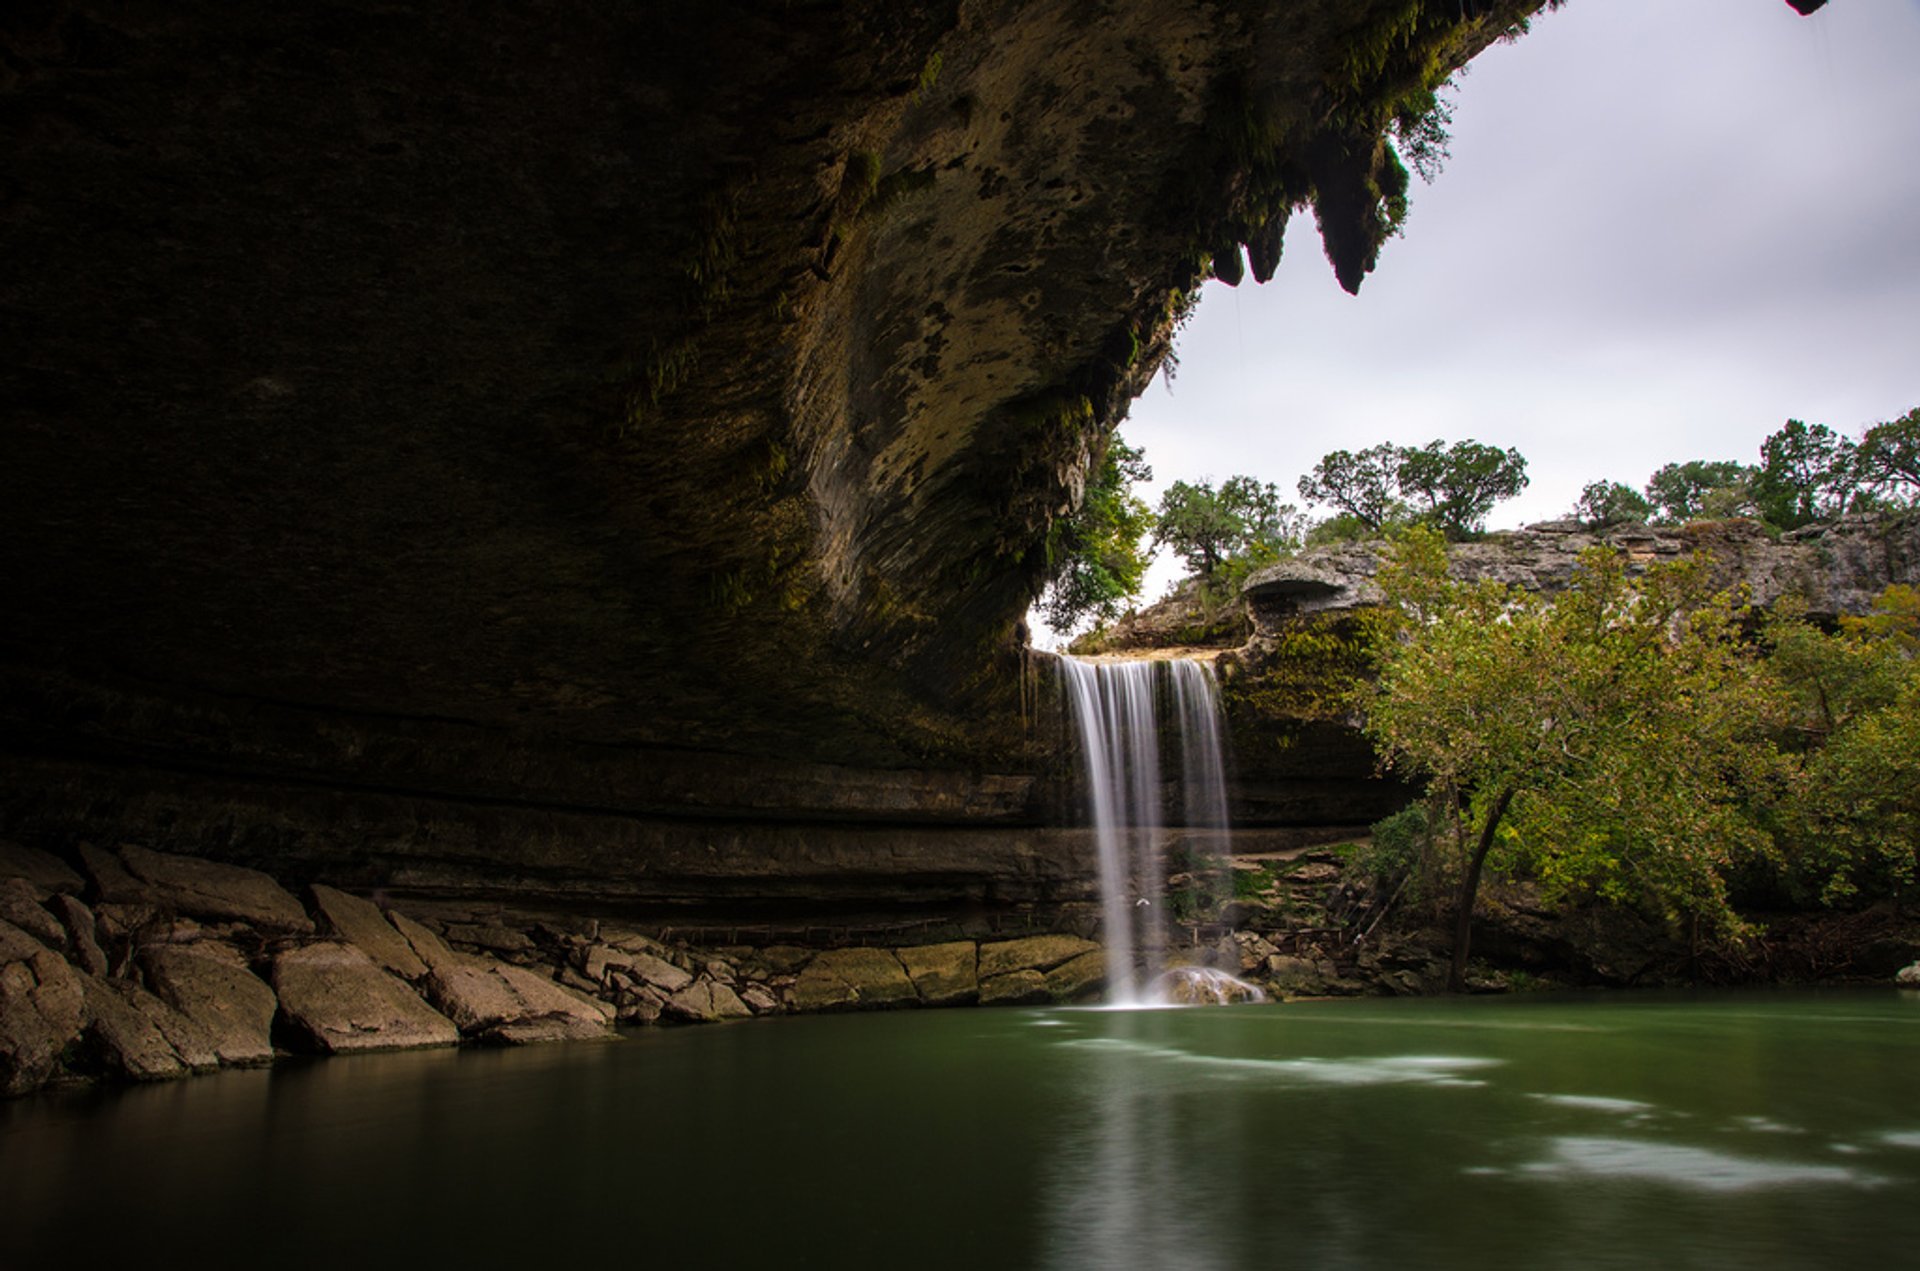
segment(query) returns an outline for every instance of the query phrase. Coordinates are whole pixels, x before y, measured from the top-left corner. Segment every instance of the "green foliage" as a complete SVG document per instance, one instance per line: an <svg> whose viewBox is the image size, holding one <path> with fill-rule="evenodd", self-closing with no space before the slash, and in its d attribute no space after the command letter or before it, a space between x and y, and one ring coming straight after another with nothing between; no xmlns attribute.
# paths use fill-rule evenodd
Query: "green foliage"
<svg viewBox="0 0 1920 1271"><path fill-rule="evenodd" d="M1401 450L1391 443L1384 443L1356 452L1337 450L1324 456L1309 475L1299 480L1298 491L1307 502L1335 507L1341 515L1369 530L1377 531L1404 516L1405 508L1397 496L1397 476Z"/></svg>
<svg viewBox="0 0 1920 1271"><path fill-rule="evenodd" d="M1653 506L1632 488L1615 481L1596 481L1585 486L1572 511L1579 520L1592 527L1603 527L1631 523L1643 523L1652 518Z"/></svg>
<svg viewBox="0 0 1920 1271"><path fill-rule="evenodd" d="M1426 504L1419 516L1451 539L1463 539L1479 532L1494 505L1519 493L1528 483L1525 460L1516 449L1503 450L1470 440L1459 441L1449 447L1438 439L1423 447L1402 449L1396 476L1402 496Z"/></svg>
<svg viewBox="0 0 1920 1271"><path fill-rule="evenodd" d="M1528 484L1526 462L1516 449L1501 450L1469 439L1450 445L1438 439L1420 448L1383 443L1358 452L1336 451L1326 454L1297 486L1304 500L1337 508L1340 515L1376 532L1416 519L1434 527L1453 540L1465 539L1479 532L1494 504L1515 495Z"/></svg>
<svg viewBox="0 0 1920 1271"><path fill-rule="evenodd" d="M1741 811L1741 793L1764 785L1772 768L1764 682L1741 643L1733 597L1707 595L1705 559L1655 565L1638 579L1629 575L1623 558L1603 548L1584 553L1566 591L1552 600L1490 582L1460 583L1446 576L1444 547L1436 533L1417 527L1398 540L1378 579L1399 618L1397 638L1382 648L1380 676L1367 710L1365 729L1390 768L1426 781L1429 793L1458 818L1458 833L1435 836L1450 851L1460 887L1456 917L1455 981L1464 971L1469 920L1482 866L1497 848L1506 867L1530 869L1554 898L1588 896L1640 905L1730 937L1745 928L1727 900L1726 875L1732 861L1765 849L1765 837Z"/></svg>
<svg viewBox="0 0 1920 1271"><path fill-rule="evenodd" d="M1178 480L1163 493L1156 517L1154 543L1171 547L1192 573L1212 582L1230 561L1264 555L1269 560L1299 544L1304 522L1294 506L1280 503L1276 486L1238 474L1223 481L1217 491L1209 480L1194 484Z"/></svg>
<svg viewBox="0 0 1920 1271"><path fill-rule="evenodd" d="M1437 177L1449 156L1450 130L1455 104L1445 93L1456 85L1451 77L1435 88L1421 88L1397 102L1390 130L1395 146L1405 163L1426 183L1431 184Z"/></svg>
<svg viewBox="0 0 1920 1271"><path fill-rule="evenodd" d="M1116 434L1111 438L1076 511L1054 523L1049 532L1048 552L1056 574L1040 599L1040 609L1048 624L1061 633L1070 631L1090 620L1109 623L1140 590L1149 561L1141 540L1154 523L1147 505L1132 492L1132 483L1152 480L1152 474L1142 451L1129 446Z"/></svg>
<svg viewBox="0 0 1920 1271"><path fill-rule="evenodd" d="M1734 461L1691 460L1684 463L1669 463L1654 473L1645 487L1646 498L1652 506L1658 523L1682 524L1699 519L1724 519L1729 517L1751 515L1755 512L1750 491L1755 469Z"/></svg>
<svg viewBox="0 0 1920 1271"><path fill-rule="evenodd" d="M1855 443L1824 425L1791 420L1761 444L1761 464L1752 484L1754 499L1767 521L1785 530L1820 521L1829 521L1844 514L1860 485Z"/></svg>
<svg viewBox="0 0 1920 1271"><path fill-rule="evenodd" d="M1834 905L1902 894L1914 884L1920 840L1920 592L1898 584L1885 590L1870 615L1843 621L1839 632L1826 633L1789 611L1776 613L1769 626L1770 663L1788 697L1792 730L1802 752L1775 807L1778 834L1787 848L1786 877L1793 895Z"/></svg>
<svg viewBox="0 0 1920 1271"><path fill-rule="evenodd" d="M1863 489L1871 492L1876 499L1896 507L1912 507L1920 503L1920 408L1915 408L1898 419L1874 425L1867 430L1858 448L1859 480Z"/></svg>

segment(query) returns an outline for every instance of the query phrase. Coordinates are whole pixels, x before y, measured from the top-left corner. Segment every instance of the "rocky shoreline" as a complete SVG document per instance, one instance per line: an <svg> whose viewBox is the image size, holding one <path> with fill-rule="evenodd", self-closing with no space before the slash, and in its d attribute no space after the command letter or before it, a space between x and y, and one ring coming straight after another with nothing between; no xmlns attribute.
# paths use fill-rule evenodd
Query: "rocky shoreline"
<svg viewBox="0 0 1920 1271"><path fill-rule="evenodd" d="M1098 992L1105 980L1102 948L1083 936L1059 933L890 947L696 946L589 918L509 921L459 906L422 902L412 914L318 883L306 889L307 904L262 871L125 845L114 852L80 844L69 858L38 848L0 842L0 1093L17 1096L53 1084L95 1080L150 1081L224 1068L267 1064L284 1055L614 1039L617 1026L715 1022L781 1013L923 1006L1043 1004L1082 1000Z"/></svg>

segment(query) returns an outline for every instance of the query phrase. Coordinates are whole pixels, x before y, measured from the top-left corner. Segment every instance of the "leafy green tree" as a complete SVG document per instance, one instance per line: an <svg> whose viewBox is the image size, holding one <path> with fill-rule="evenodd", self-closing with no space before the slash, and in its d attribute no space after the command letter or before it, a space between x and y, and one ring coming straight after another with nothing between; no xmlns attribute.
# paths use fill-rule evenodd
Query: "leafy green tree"
<svg viewBox="0 0 1920 1271"><path fill-rule="evenodd" d="M1767 521L1783 529L1791 529L1818 521L1829 521L1844 514L1861 483L1855 443L1824 425L1791 420L1761 444L1762 461L1753 483L1754 498Z"/></svg>
<svg viewBox="0 0 1920 1271"><path fill-rule="evenodd" d="M1691 460L1684 463L1669 463L1655 472L1644 488L1658 523L1683 524L1696 520L1751 515L1757 510L1752 503L1750 488L1755 470L1736 461Z"/></svg>
<svg viewBox="0 0 1920 1271"><path fill-rule="evenodd" d="M1872 491L1879 498L1898 506L1912 506L1920 501L1920 408L1915 408L1898 419L1874 425L1867 430L1858 448L1859 477L1863 487Z"/></svg>
<svg viewBox="0 0 1920 1271"><path fill-rule="evenodd" d="M1842 619L1839 632L1828 632L1790 612L1776 613L1768 628L1771 666L1788 693L1793 710L1790 723L1804 750L1780 803L1781 832L1791 850L1787 862L1789 883L1801 894L1816 893L1823 903L1836 904L1897 894L1913 886L1920 843L1920 591L1896 584L1882 593L1869 615Z"/></svg>
<svg viewBox="0 0 1920 1271"><path fill-rule="evenodd" d="M1374 532L1405 517L1405 506L1398 498L1397 474L1401 460L1401 448L1388 442L1356 452L1337 450L1324 456L1309 474L1298 481L1298 492L1307 502L1329 506Z"/></svg>
<svg viewBox="0 0 1920 1271"><path fill-rule="evenodd" d="M1585 486L1574 507L1574 515L1588 526L1601 527L1631 523L1644 523L1654 515L1652 505L1631 487L1612 481L1596 481Z"/></svg>
<svg viewBox="0 0 1920 1271"><path fill-rule="evenodd" d="M1164 492L1157 512L1154 543L1169 546L1186 564L1190 572L1211 581L1230 560L1252 556L1269 558L1298 543L1303 521L1295 507L1280 503L1276 486L1238 474L1223 481L1217 491L1209 480L1198 483L1176 482Z"/></svg>
<svg viewBox="0 0 1920 1271"><path fill-rule="evenodd" d="M1402 496L1425 504L1419 516L1442 531L1448 538L1458 540L1479 533L1494 504L1517 495L1528 483L1525 460L1516 449L1502 449L1467 439L1449 446L1437 439L1423 447L1401 449L1395 477Z"/></svg>
<svg viewBox="0 0 1920 1271"><path fill-rule="evenodd" d="M1150 557L1141 540L1153 526L1153 517L1146 504L1131 491L1134 483L1153 479L1142 450L1130 447L1116 434L1111 438L1076 511L1055 522L1049 537L1049 553L1057 572L1040 599L1040 611L1049 625L1059 632L1071 631L1088 621L1109 622L1140 592Z"/></svg>
<svg viewBox="0 0 1920 1271"><path fill-rule="evenodd" d="M1418 527L1395 544L1378 578L1399 621L1397 636L1382 644L1378 682L1365 704L1365 729L1389 767L1425 780L1431 798L1451 813L1452 831L1439 833L1457 880L1451 985L1462 988L1470 946L1472 914L1484 868L1498 844L1512 865L1530 868L1555 898L1583 895L1656 906L1671 919L1689 918L1727 935L1742 929L1727 900L1725 873L1735 854L1761 850L1765 836L1739 810L1738 789L1761 780L1772 750L1760 737L1766 719L1764 681L1743 649L1731 599L1708 596L1704 559L1655 566L1634 579L1619 555L1601 547L1584 553L1567 590L1554 599L1489 582L1465 583L1449 579L1440 536Z"/></svg>

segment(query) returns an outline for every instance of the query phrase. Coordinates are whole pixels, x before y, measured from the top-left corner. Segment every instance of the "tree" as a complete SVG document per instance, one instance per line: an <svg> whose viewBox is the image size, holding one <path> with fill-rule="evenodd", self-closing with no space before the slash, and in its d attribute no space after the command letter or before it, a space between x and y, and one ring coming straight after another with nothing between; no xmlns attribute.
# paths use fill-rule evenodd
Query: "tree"
<svg viewBox="0 0 1920 1271"><path fill-rule="evenodd" d="M1139 593L1150 558L1142 545L1143 536L1153 527L1153 517L1146 504L1131 491L1133 483L1150 481L1153 476L1142 451L1129 446L1116 434L1111 438L1076 511L1054 523L1047 542L1056 573L1039 601L1043 617L1054 630L1065 633L1087 621L1108 622L1118 616L1124 604Z"/></svg>
<svg viewBox="0 0 1920 1271"><path fill-rule="evenodd" d="M1596 481L1585 486L1573 509L1575 517L1589 526L1602 527L1630 523L1645 523L1653 514L1652 505L1632 488L1615 481Z"/></svg>
<svg viewBox="0 0 1920 1271"><path fill-rule="evenodd" d="M1920 847L1920 592L1902 584L1885 589L1867 616L1842 618L1839 632L1825 631L1789 610L1773 614L1767 632L1772 669L1790 696L1790 724L1803 749L1779 806L1782 833L1792 850L1788 862L1788 883L1828 904L1883 897L1913 886Z"/></svg>
<svg viewBox="0 0 1920 1271"><path fill-rule="evenodd" d="M1299 513L1292 505L1280 504L1276 486L1237 474L1222 482L1217 492L1209 480L1198 483L1176 482L1164 492L1157 512L1154 543L1169 546L1185 561L1190 572L1211 581L1228 561L1255 555L1269 558L1297 543L1302 528Z"/></svg>
<svg viewBox="0 0 1920 1271"><path fill-rule="evenodd" d="M1792 420L1761 443L1762 462L1753 482L1753 496L1767 521L1785 530L1819 521L1833 520L1844 514L1861 484L1855 443L1824 425Z"/></svg>
<svg viewBox="0 0 1920 1271"><path fill-rule="evenodd" d="M1480 532L1494 504L1517 495L1528 483L1525 460L1515 448L1504 450L1467 439L1449 446L1438 439L1423 447L1401 449L1395 477L1403 497L1424 501L1423 518L1452 540L1464 539Z"/></svg>
<svg viewBox="0 0 1920 1271"><path fill-rule="evenodd" d="M1862 487L1872 491L1875 496L1899 506L1911 506L1920 500L1920 408L1915 408L1898 419L1874 425L1867 430L1858 448L1859 479Z"/></svg>
<svg viewBox="0 0 1920 1271"><path fill-rule="evenodd" d="M1654 473L1645 487L1645 493L1659 523L1682 524L1699 519L1749 515L1755 512L1749 492L1755 469L1735 461L1694 460L1683 463L1669 463Z"/></svg>
<svg viewBox="0 0 1920 1271"><path fill-rule="evenodd" d="M1727 900L1725 874L1736 852L1758 849L1764 836L1739 810L1738 787L1758 782L1771 752L1761 738L1768 699L1752 659L1743 651L1732 600L1706 595L1707 562L1700 558L1652 567L1640 578L1629 577L1623 557L1603 547L1584 552L1567 590L1553 599L1490 582L1462 583L1447 578L1444 546L1437 534L1416 527L1394 546L1378 577L1399 624L1380 649L1380 678L1365 703L1365 729L1389 767L1426 780L1429 794L1452 821L1452 833L1437 835L1457 878L1451 986L1464 986L1473 911L1484 868L1497 845L1540 878L1550 896L1586 895L1656 905L1673 920L1684 916L1724 934L1741 930Z"/></svg>
<svg viewBox="0 0 1920 1271"><path fill-rule="evenodd" d="M1301 478L1297 485L1301 497L1311 503L1331 506L1372 530L1378 531L1404 514L1405 508L1397 497L1397 476L1402 449L1390 443L1383 443L1358 452L1337 450L1324 456L1309 475Z"/></svg>

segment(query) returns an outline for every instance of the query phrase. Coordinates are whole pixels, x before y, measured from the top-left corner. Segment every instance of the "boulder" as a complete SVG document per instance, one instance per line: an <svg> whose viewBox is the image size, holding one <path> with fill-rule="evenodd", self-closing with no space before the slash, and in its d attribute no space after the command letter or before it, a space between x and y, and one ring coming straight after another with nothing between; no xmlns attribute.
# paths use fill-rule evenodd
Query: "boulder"
<svg viewBox="0 0 1920 1271"><path fill-rule="evenodd" d="M220 1062L227 1065L265 1064L272 1061L271 1025L279 1004L272 989L251 972L239 950L213 941L190 944L157 946L143 951L141 964L156 996L188 1017L206 1033Z"/></svg>
<svg viewBox="0 0 1920 1271"><path fill-rule="evenodd" d="M439 936L423 925L394 910L387 910L387 917L393 926L407 941L415 954L430 972L463 965L465 960L451 949Z"/></svg>
<svg viewBox="0 0 1920 1271"><path fill-rule="evenodd" d="M775 994L764 984L750 984L738 992L742 1003L757 1015L777 1012L779 1004Z"/></svg>
<svg viewBox="0 0 1920 1271"><path fill-rule="evenodd" d="M355 945L327 941L285 950L276 957L272 974L282 1016L321 1050L334 1053L457 1045L460 1033L452 1022L431 1008L400 980L383 969Z"/></svg>
<svg viewBox="0 0 1920 1271"><path fill-rule="evenodd" d="M98 940L94 914L77 897L64 893L55 893L51 903L56 913L60 917L68 935L68 948L73 961L88 974L106 977L111 966Z"/></svg>
<svg viewBox="0 0 1920 1271"><path fill-rule="evenodd" d="M407 939L386 919L372 902L321 884L314 884L311 889L316 909L328 927L343 939L357 946L377 964L409 981L418 980L426 974L428 969Z"/></svg>
<svg viewBox="0 0 1920 1271"><path fill-rule="evenodd" d="M156 903L197 918L240 921L265 931L283 934L304 934L313 932L313 924L297 900L276 881L260 871L128 845L121 848L120 857L132 874L150 886Z"/></svg>
<svg viewBox="0 0 1920 1271"><path fill-rule="evenodd" d="M462 1034L513 1043L610 1035L614 1008L523 968L476 959L462 964L443 966L431 972L423 985L430 1000L454 1022Z"/></svg>
<svg viewBox="0 0 1920 1271"><path fill-rule="evenodd" d="M1102 987L1106 979L1106 956L1103 949L1097 948L1073 958L1045 973L1044 980L1048 994L1056 1002L1068 1003L1084 999Z"/></svg>
<svg viewBox="0 0 1920 1271"><path fill-rule="evenodd" d="M0 878L0 918L23 930L51 949L64 950L67 943L67 931L59 918L40 903L45 893L22 877Z"/></svg>
<svg viewBox="0 0 1920 1271"><path fill-rule="evenodd" d="M0 878L10 877L21 878L32 884L43 893L77 893L85 888L85 880L62 860L48 852L0 838Z"/></svg>
<svg viewBox="0 0 1920 1271"><path fill-rule="evenodd" d="M1920 960L1900 969L1895 976L1896 984L1912 987L1920 987Z"/></svg>
<svg viewBox="0 0 1920 1271"><path fill-rule="evenodd" d="M921 1002L930 1006L945 1006L966 1004L977 1000L979 988L977 974L978 948L971 940L943 944L900 948L893 951L905 969Z"/></svg>
<svg viewBox="0 0 1920 1271"><path fill-rule="evenodd" d="M1030 969L1042 972L1102 947L1094 942L1080 937L1056 934L1030 937L980 946L977 974L982 982L1017 970Z"/></svg>
<svg viewBox="0 0 1920 1271"><path fill-rule="evenodd" d="M0 1094L17 1095L40 1087L57 1068L63 1053L81 1031L85 1018L82 978L61 957L18 928L0 919Z"/></svg>
<svg viewBox="0 0 1920 1271"><path fill-rule="evenodd" d="M146 905L151 903L151 888L133 875L117 855L83 842L77 848L82 865L92 884L94 896L98 902L128 905Z"/></svg>
<svg viewBox="0 0 1920 1271"><path fill-rule="evenodd" d="M1025 968L981 980L979 988L979 1002L981 1006L1047 1004L1053 1000L1044 973L1030 968Z"/></svg>
<svg viewBox="0 0 1920 1271"><path fill-rule="evenodd" d="M92 976L81 976L87 1020L83 1030L90 1064L120 1078L138 1081L163 1080L186 1075L190 1068L154 1020L154 1013L138 1000L148 996L138 990Z"/></svg>
<svg viewBox="0 0 1920 1271"><path fill-rule="evenodd" d="M131 983L108 981L109 987L145 1018L166 1041L180 1061L189 1071L204 1072L219 1068L221 1060L212 1034L192 1018L152 993Z"/></svg>
<svg viewBox="0 0 1920 1271"><path fill-rule="evenodd" d="M664 1014L689 1022L711 1022L749 1017L754 1013L729 986L703 974L682 991L667 998Z"/></svg>
<svg viewBox="0 0 1920 1271"><path fill-rule="evenodd" d="M807 964L790 991L790 1002L794 1010L807 1011L883 1007L916 1003L919 997L901 962L887 949L850 948L820 952Z"/></svg>

